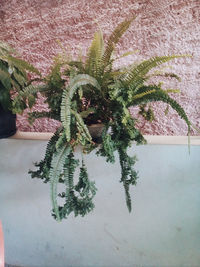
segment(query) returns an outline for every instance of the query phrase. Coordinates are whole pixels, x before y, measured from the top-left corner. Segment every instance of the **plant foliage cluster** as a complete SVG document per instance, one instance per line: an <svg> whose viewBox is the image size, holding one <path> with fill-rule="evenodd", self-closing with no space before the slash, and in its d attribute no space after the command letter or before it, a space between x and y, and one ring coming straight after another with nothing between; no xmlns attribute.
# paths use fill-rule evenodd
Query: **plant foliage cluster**
<svg viewBox="0 0 200 267"><path fill-rule="evenodd" d="M135 125L136 119L131 116L129 108L133 106L140 106L140 113L146 119L151 121L154 117L153 111L148 103L161 101L171 106L188 125L188 133L190 129L190 123L183 108L168 94L174 90L164 90L161 83L153 83L149 81L152 75L169 77L179 79L174 73L158 73L150 74L151 70L170 60L180 57L175 55L154 57L137 64L132 64L122 68L115 68L114 64L117 59L114 54L115 48L120 39L130 26L134 18L130 18L120 23L105 43L101 30L97 31L85 57L80 56L75 60L64 54L58 55L55 59L49 75L41 79L39 85L33 89L35 99L35 92L39 91L44 96L49 107L49 112L33 112L29 114L29 119L32 123L35 119L46 117L60 121L61 125L48 143L44 159L36 164L37 170L30 171L32 178L40 178L46 183L50 183L53 212L53 216L59 221L74 212L75 216L79 215L83 216L94 208L93 200L96 190L94 182L89 179L84 159L80 162L74 158L74 150L77 145L81 146L83 153L88 153L95 149L97 155L105 157L107 162L114 163L116 154L118 152L121 169L121 177L120 181L124 187L127 207L131 212L131 199L129 191L131 185L136 185L138 175L134 168L136 158L128 155L127 150L133 141L137 144L145 144L145 139ZM96 140L89 131L88 125L99 123L104 124L100 140ZM79 166L79 180L75 184L74 173ZM63 184L63 193L58 193L58 184ZM121 55L126 57L130 52Z"/></svg>
<svg viewBox="0 0 200 267"><path fill-rule="evenodd" d="M30 80L28 76L31 73L35 75L40 76L40 74L38 70L26 61L20 59L15 50L5 43L0 41L0 103L5 110L12 110L13 113L17 113L21 114L27 107L31 107L35 104L35 100L37 96L37 93L32 85Z"/></svg>

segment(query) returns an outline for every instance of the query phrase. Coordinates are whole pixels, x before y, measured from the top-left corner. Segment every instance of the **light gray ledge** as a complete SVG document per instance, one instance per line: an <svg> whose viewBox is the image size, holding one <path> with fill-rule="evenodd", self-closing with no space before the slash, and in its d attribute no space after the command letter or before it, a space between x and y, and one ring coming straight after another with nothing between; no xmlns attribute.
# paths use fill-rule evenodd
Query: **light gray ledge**
<svg viewBox="0 0 200 267"><path fill-rule="evenodd" d="M148 144L169 145L187 145L188 143L188 137L186 136L174 136L148 135L144 135L145 139L146 139ZM53 133L35 132L25 132L17 131L17 133L11 137L10 138L14 139L33 140L45 140L47 141L52 137ZM200 136L191 136L190 139L190 144L193 145L200 145Z"/></svg>

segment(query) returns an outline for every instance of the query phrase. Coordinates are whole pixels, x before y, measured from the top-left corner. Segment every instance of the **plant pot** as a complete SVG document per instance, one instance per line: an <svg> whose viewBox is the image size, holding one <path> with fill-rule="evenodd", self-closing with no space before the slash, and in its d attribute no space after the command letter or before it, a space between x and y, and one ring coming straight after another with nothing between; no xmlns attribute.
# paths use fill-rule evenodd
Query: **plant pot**
<svg viewBox="0 0 200 267"><path fill-rule="evenodd" d="M12 113L12 112L8 110L9 111L4 110L0 103L0 139L9 137L15 134L17 129L16 128L16 115Z"/></svg>
<svg viewBox="0 0 200 267"><path fill-rule="evenodd" d="M92 138L92 140L96 143L101 143L102 139L102 134L104 126L104 124L100 124L101 123L97 124L93 124L89 126L88 125L88 129Z"/></svg>

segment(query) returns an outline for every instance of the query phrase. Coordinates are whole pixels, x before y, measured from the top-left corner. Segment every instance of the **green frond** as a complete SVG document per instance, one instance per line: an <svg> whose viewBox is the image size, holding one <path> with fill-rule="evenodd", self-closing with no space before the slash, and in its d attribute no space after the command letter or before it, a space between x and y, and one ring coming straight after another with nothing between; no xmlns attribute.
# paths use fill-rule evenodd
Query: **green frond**
<svg viewBox="0 0 200 267"><path fill-rule="evenodd" d="M84 65L82 61L70 61L66 64L72 67L78 68L77 69L79 73L83 73L86 72ZM65 75L65 72L64 73Z"/></svg>
<svg viewBox="0 0 200 267"><path fill-rule="evenodd" d="M181 80L181 78L177 75L176 74L171 72L167 72L155 71L155 72L147 77L147 79L151 78L152 77L161 77L170 78L174 78L178 81L180 82Z"/></svg>
<svg viewBox="0 0 200 267"><path fill-rule="evenodd" d="M135 94L132 99L133 101L137 99L141 98L145 96L156 92L156 89L151 89L153 90L149 90L142 93Z"/></svg>
<svg viewBox="0 0 200 267"><path fill-rule="evenodd" d="M144 104L143 104L139 106L140 109L138 114L139 114L143 116L145 120L152 122L154 119L155 121L155 118L153 110L150 104L146 110L146 106L148 105Z"/></svg>
<svg viewBox="0 0 200 267"><path fill-rule="evenodd" d="M61 122L62 122L66 132L66 137L68 142L70 141L71 135L70 125L71 123L71 101L74 95L74 94L79 87L83 85L90 85L99 90L101 89L96 79L86 74L80 74L76 76L75 77L75 78L71 80L69 86L64 90L62 98L61 111Z"/></svg>
<svg viewBox="0 0 200 267"><path fill-rule="evenodd" d="M101 88L99 84L96 79L86 74L79 74L70 81L70 84L68 88L70 98L72 99L72 98L74 94L77 89L78 88L83 85L90 85L99 90L101 90Z"/></svg>
<svg viewBox="0 0 200 267"><path fill-rule="evenodd" d="M68 156L71 151L71 147L67 144L63 147L58 149L54 154L52 159L50 172L49 176L50 180L50 185L51 197L53 209L54 212L57 220L60 221L61 217L60 219L59 209L57 201L57 187L61 173L62 173L65 162L66 157Z"/></svg>
<svg viewBox="0 0 200 267"><path fill-rule="evenodd" d="M75 190L80 193L80 196L83 197L88 197L92 199L95 195L97 190L95 186L95 183L90 181L88 177L88 175L87 170L84 162L82 159L82 165L80 169L79 180L76 186L75 185Z"/></svg>
<svg viewBox="0 0 200 267"><path fill-rule="evenodd" d="M111 56L115 48L115 46L119 41L122 36L127 30L130 26L132 22L135 18L136 17L132 17L129 19L127 19L123 21L123 22L118 25L112 33L107 42L106 48L102 58L103 62L103 64L105 67L110 64L110 62Z"/></svg>
<svg viewBox="0 0 200 267"><path fill-rule="evenodd" d="M59 213L60 219L66 218L66 216L73 212L75 216L79 215L83 216L93 210L94 206L93 202L92 202L97 190L94 182L89 180L88 176L87 169L83 161L80 170L79 178L78 183L74 186L74 176L75 170L79 163L79 161L74 159L73 151L71 151L66 158L63 171L64 170L63 174L65 182L66 187L66 191L58 195L65 199L64 205L59 207ZM53 216L57 216L54 213Z"/></svg>
<svg viewBox="0 0 200 267"><path fill-rule="evenodd" d="M75 116L77 125L79 130L79 133L77 134L81 135L82 139L84 137L87 141L91 142L92 140L92 138L87 127L84 122L80 114L71 109L71 113Z"/></svg>
<svg viewBox="0 0 200 267"><path fill-rule="evenodd" d="M188 132L190 132L190 122L183 108L173 99L164 91L162 90L157 90L154 92L152 92L148 94L143 95L142 97L133 99L133 102L130 104L133 106L151 102L156 101L161 101L166 103L170 105L186 123L188 127ZM143 89L146 90L149 88L144 86ZM140 88L140 92L142 89L143 88Z"/></svg>
<svg viewBox="0 0 200 267"><path fill-rule="evenodd" d="M118 57L114 59L115 61L124 57L126 57L130 55L132 55L140 51L138 50L134 50L136 51L128 51L124 53Z"/></svg>
<svg viewBox="0 0 200 267"><path fill-rule="evenodd" d="M166 89L165 92L168 93L180 93L180 89Z"/></svg>
<svg viewBox="0 0 200 267"><path fill-rule="evenodd" d="M60 127L54 134L49 141L46 148L45 155L44 159L38 163L35 163L35 166L38 167L38 170L34 171L29 170L29 174L30 173L32 178L41 178L45 183L49 182L49 176L51 165L51 163L53 155L56 151L56 142L58 141L61 129Z"/></svg>
<svg viewBox="0 0 200 267"><path fill-rule="evenodd" d="M102 143L99 150L98 150L96 154L101 156L106 157L106 161L109 162L114 163L115 161L114 151L116 150L115 144L113 140L112 139L111 135L107 133L107 128L105 127L102 134Z"/></svg>
<svg viewBox="0 0 200 267"><path fill-rule="evenodd" d="M50 72L46 78L47 82L49 87L54 87L58 89L63 85L63 81L61 75L61 68L63 65L63 63L60 57L58 56L54 58L54 61Z"/></svg>
<svg viewBox="0 0 200 267"><path fill-rule="evenodd" d="M13 113L17 113L21 114L27 106L31 107L35 102L35 96L27 93L27 94L23 92L26 87L31 87L28 78L27 74L31 72L35 74L40 75L39 71L33 66L27 62L21 59L16 57L17 54L15 50L5 43L0 42L0 102L5 110L10 109Z"/></svg>
<svg viewBox="0 0 200 267"><path fill-rule="evenodd" d="M22 87L21 89L16 96L14 96L12 103L12 109L13 113L15 113L22 114L24 109L28 107L31 108L32 108L35 103L36 103L37 95L38 92L42 92L43 90L43 88L39 86L34 86L31 84L27 86L24 85L23 89ZM45 112L43 117L45 117L45 114L48 114L46 113ZM34 115L31 117L34 118ZM13 80L12 81L13 83Z"/></svg>
<svg viewBox="0 0 200 267"><path fill-rule="evenodd" d="M136 181L138 177L138 176L137 172L133 169L133 167L136 161L136 157L135 156L133 157L128 156L126 149L120 148L118 150L120 163L121 167L121 181L119 182L122 182L125 190L125 194L127 207L130 213L132 208L131 202L131 198L129 190L130 189L130 185L136 185Z"/></svg>
<svg viewBox="0 0 200 267"><path fill-rule="evenodd" d="M129 86L130 86L133 91L138 91L136 90L140 87L139 86L143 85L144 81L147 79L146 75L151 69L156 67L160 65L173 59L182 57L184 56L175 55L171 55L173 56L168 56L154 57L144 61L132 69L127 71L127 74L124 79L125 83Z"/></svg>
<svg viewBox="0 0 200 267"><path fill-rule="evenodd" d="M66 208L69 207L73 209L73 200L72 202L68 201L67 203L67 196L69 191L70 196L73 191L74 187L74 183L73 179L75 170L79 163L79 161L74 159L74 156L72 150L70 150L70 152L65 154L65 158L64 163L62 170L62 175L63 181L66 187L66 192L62 192L64 193L57 195L64 198L66 198L65 203L63 207L61 206L58 207L59 219L61 220L67 216L71 211L70 211ZM56 218L58 218L56 214L55 210L52 211L54 211L53 216Z"/></svg>
<svg viewBox="0 0 200 267"><path fill-rule="evenodd" d="M101 31L95 33L94 38L88 52L86 61L85 65L85 69L87 74L92 75L96 78L100 76L101 75L102 63L102 57L104 50L104 43Z"/></svg>
<svg viewBox="0 0 200 267"><path fill-rule="evenodd" d="M17 68L21 71L24 72L24 70L37 74L41 76L41 75L37 68L36 68L32 65L26 61L25 61L21 59L19 59L10 55L6 57L6 61L10 64L9 65Z"/></svg>
<svg viewBox="0 0 200 267"><path fill-rule="evenodd" d="M60 133L60 135L55 145L57 151L62 148L62 147L66 145L66 137L65 132L61 132L63 133Z"/></svg>
<svg viewBox="0 0 200 267"><path fill-rule="evenodd" d="M61 111L60 116L61 121L65 130L66 136L67 141L69 142L71 138L71 132L70 128L71 120L71 100L69 95L69 91L67 89L65 90L64 91L62 97Z"/></svg>
<svg viewBox="0 0 200 267"><path fill-rule="evenodd" d="M22 89L23 91L23 89L26 85L27 80L24 75L21 75L23 74L19 71L17 71L14 69L12 73L12 83L13 85L17 90L19 93Z"/></svg>

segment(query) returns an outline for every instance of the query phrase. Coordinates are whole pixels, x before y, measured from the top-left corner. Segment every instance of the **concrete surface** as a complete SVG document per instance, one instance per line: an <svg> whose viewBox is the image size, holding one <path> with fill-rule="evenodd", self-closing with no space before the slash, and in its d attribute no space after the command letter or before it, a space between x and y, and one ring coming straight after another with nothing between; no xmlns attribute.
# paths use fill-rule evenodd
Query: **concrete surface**
<svg viewBox="0 0 200 267"><path fill-rule="evenodd" d="M86 161L91 179L95 180L98 190L95 200L96 209L85 218L76 218L72 216L58 224L50 215L51 205L49 195L49 186L36 179L31 180L28 170L33 168L33 162L40 160L44 153L46 141L11 140L0 140L0 218L4 228L5 250L5 258L7 263L15 265L31 267L121 267L148 267L152 266L161 267L198 267L200 262L200 215L199 211L200 201L200 146L192 146L189 156L187 146L177 145L149 145L137 147L132 146L129 151L132 156L135 152L139 159L137 166L140 176L137 186L131 190L133 205L133 212L129 214L125 204L123 186L119 183L120 175L119 163L113 165L105 163L104 159L95 156L91 154L86 157Z"/></svg>

